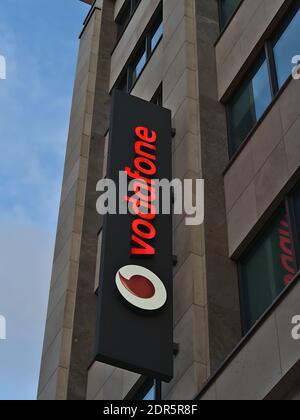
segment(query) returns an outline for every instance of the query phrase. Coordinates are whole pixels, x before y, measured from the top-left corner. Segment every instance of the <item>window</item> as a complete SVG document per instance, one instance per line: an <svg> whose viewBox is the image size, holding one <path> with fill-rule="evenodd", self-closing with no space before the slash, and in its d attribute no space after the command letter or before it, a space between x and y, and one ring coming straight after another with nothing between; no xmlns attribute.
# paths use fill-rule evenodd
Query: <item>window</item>
<svg viewBox="0 0 300 420"><path fill-rule="evenodd" d="M148 386L145 390L144 388L144 394L142 394L140 399L146 401L158 401L162 399L161 394L162 393L161 386L161 381L159 380L149 380L148 382Z"/></svg>
<svg viewBox="0 0 300 420"><path fill-rule="evenodd" d="M237 8L241 2L241 0L219 0L220 19L220 23L221 29L223 29L229 21L232 16Z"/></svg>
<svg viewBox="0 0 300 420"><path fill-rule="evenodd" d="M118 38L120 38L126 27L130 19L131 15L130 5L130 1L126 3L123 10L120 15L116 21L118 29L117 34Z"/></svg>
<svg viewBox="0 0 300 420"><path fill-rule="evenodd" d="M156 92L151 100L151 103L154 103L155 105L162 106L163 104L163 92L162 83Z"/></svg>
<svg viewBox="0 0 300 420"><path fill-rule="evenodd" d="M295 245L298 264L300 267L300 187L295 193L292 198L292 220L295 228L296 238L298 240L294 241L297 243Z"/></svg>
<svg viewBox="0 0 300 420"><path fill-rule="evenodd" d="M118 89L122 91L127 91L128 81L128 75L126 72L121 79L118 85Z"/></svg>
<svg viewBox="0 0 300 420"><path fill-rule="evenodd" d="M291 76L293 67L292 60L293 56L299 55L300 23L300 1L298 0L292 12L284 22L279 31L270 39L265 44L264 50L261 54L247 77L238 89L233 95L227 104L228 114L229 140L230 155L232 156L244 142L252 130L264 114L274 98L287 80Z"/></svg>
<svg viewBox="0 0 300 420"><path fill-rule="evenodd" d="M154 51L157 46L163 35L163 26L162 17L161 15L157 22L156 27L155 25L150 35L151 49L151 53Z"/></svg>
<svg viewBox="0 0 300 420"><path fill-rule="evenodd" d="M147 60L147 58L146 45L144 45L137 54L132 64L131 73L130 71L131 79L131 86L134 84L142 72L146 64Z"/></svg>
<svg viewBox="0 0 300 420"><path fill-rule="evenodd" d="M136 52L134 53L132 58L127 65L123 71L119 81L116 86L117 89L125 91L130 92L139 77L144 69L147 63L163 36L163 22L162 9L160 5L149 26L137 46Z"/></svg>
<svg viewBox="0 0 300 420"><path fill-rule="evenodd" d="M237 150L253 127L263 114L272 100L269 78L268 69L265 55L263 55L260 60L257 66L248 78L243 84L234 96L229 104L229 128L231 141L232 153Z"/></svg>
<svg viewBox="0 0 300 420"><path fill-rule="evenodd" d="M155 387L154 384L144 397L143 400L146 401L155 401L156 399L155 391Z"/></svg>
<svg viewBox="0 0 300 420"><path fill-rule="evenodd" d="M119 15L116 20L116 21L118 28L118 39L120 38L128 24L135 11L139 4L141 0L127 0L124 5Z"/></svg>
<svg viewBox="0 0 300 420"><path fill-rule="evenodd" d="M161 392L162 385L160 380L155 380L145 377L141 377L133 387L124 400L143 401L153 401L157 400L158 401L162 399L161 397L162 391Z"/></svg>
<svg viewBox="0 0 300 420"><path fill-rule="evenodd" d="M274 55L277 75L278 81L278 86L280 89L291 74L291 68L292 58L297 55L299 55L300 49L299 45L300 35L300 11L299 9L283 32L281 31L280 35L275 37L273 43L274 47Z"/></svg>
<svg viewBox="0 0 300 420"><path fill-rule="evenodd" d="M285 288L294 278L299 268L299 264L296 257L299 247L300 207L300 188L292 196L287 198L284 204L272 219L268 225L250 248L242 258L239 263L241 298L244 331L247 332L271 305Z"/></svg>

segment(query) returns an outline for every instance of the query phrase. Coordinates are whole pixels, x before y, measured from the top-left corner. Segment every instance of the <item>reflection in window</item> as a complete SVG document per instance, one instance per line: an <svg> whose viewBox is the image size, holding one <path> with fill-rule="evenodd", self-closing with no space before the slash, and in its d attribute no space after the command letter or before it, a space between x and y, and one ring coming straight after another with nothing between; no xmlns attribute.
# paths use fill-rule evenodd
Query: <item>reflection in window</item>
<svg viewBox="0 0 300 420"><path fill-rule="evenodd" d="M298 188L293 197L293 217L295 222L295 226L297 239L297 246L299 261L300 259L300 188Z"/></svg>
<svg viewBox="0 0 300 420"><path fill-rule="evenodd" d="M151 52L153 52L161 39L163 35L163 23L161 22L159 26L156 28L151 36Z"/></svg>
<svg viewBox="0 0 300 420"><path fill-rule="evenodd" d="M292 233L287 213L284 207L276 216L268 227L250 250L240 262L241 286L243 317L245 331L248 331L263 314L295 276L297 269L297 265L294 257Z"/></svg>
<svg viewBox="0 0 300 420"><path fill-rule="evenodd" d="M234 96L229 104L228 110L229 112L229 125L232 150L233 154L243 142L254 126L266 110L272 99L267 63L264 55L255 69L247 80L243 84Z"/></svg>
<svg viewBox="0 0 300 420"><path fill-rule="evenodd" d="M155 391L155 386L153 386L148 392L143 399L145 401L152 401L156 400Z"/></svg>
<svg viewBox="0 0 300 420"><path fill-rule="evenodd" d="M281 30L280 36L274 42L274 55L277 73L278 82L279 88L284 84L291 74L292 70L292 58L300 53L300 48L299 44L300 40L300 11L298 11L289 24L287 28L282 32Z"/></svg>
<svg viewBox="0 0 300 420"><path fill-rule="evenodd" d="M145 47L141 49L133 63L132 70L132 83L133 85L142 72L146 64L147 58L146 49Z"/></svg>

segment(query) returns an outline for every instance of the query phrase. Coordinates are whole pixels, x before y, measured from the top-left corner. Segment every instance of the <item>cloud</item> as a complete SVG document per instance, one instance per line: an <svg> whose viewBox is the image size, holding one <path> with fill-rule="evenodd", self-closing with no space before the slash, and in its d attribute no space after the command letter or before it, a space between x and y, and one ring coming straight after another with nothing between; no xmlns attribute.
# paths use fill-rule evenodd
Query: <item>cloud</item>
<svg viewBox="0 0 300 420"><path fill-rule="evenodd" d="M0 390L0 399L28 399L34 399L36 395L36 390L46 313L47 302L49 287L49 274L51 270L51 257L53 253L53 237L48 233L32 227L20 225L6 225L0 224L0 252L1 256L0 273L0 284L5 293L0 293L0 314L6 318L7 324L7 341L0 341L0 369L1 373Z"/></svg>

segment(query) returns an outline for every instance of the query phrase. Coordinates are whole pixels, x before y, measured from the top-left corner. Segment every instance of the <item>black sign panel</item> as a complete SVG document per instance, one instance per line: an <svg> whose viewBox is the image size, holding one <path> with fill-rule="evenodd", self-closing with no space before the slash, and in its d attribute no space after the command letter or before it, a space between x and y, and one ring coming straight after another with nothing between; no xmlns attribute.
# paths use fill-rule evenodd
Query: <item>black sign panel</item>
<svg viewBox="0 0 300 420"><path fill-rule="evenodd" d="M104 217L99 297L97 337L97 360L109 364L144 375L160 379L169 382L173 376L173 316L172 215L160 215L155 207L155 197L158 193L156 180L166 179L171 181L172 173L172 136L170 111L117 90L113 98L109 145L107 179L112 179L119 187L119 173L126 170L129 182L136 181L136 191L141 200L134 200L130 194L124 200L135 212L127 214L109 214ZM149 206L150 212L143 211L141 206ZM144 187L140 186L143 179Z"/></svg>

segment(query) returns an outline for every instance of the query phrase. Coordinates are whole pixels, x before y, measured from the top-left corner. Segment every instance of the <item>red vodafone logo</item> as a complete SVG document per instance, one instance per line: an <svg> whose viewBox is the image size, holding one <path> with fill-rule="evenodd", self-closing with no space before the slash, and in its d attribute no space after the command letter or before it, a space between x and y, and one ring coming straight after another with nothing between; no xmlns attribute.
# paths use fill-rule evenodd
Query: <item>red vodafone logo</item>
<svg viewBox="0 0 300 420"><path fill-rule="evenodd" d="M157 213L155 202L158 193L156 187L154 177L157 173L157 145L157 133L145 127L135 127L135 133L136 137L134 145L135 156L134 163L134 171L127 166L125 168L128 177L134 180L134 186L133 188L135 193L133 197L126 196L125 201L131 202L133 212L136 217L132 224L132 234L131 238L133 245L131 251L131 255L147 255L152 256L156 255L156 251L155 247L151 242L156 238L157 232L155 226L155 221Z"/></svg>
<svg viewBox="0 0 300 420"><path fill-rule="evenodd" d="M116 275L116 284L120 293L129 303L138 308L149 311L158 310L164 306L167 300L167 292L165 287L161 280L151 271L143 267L135 265L131 265L121 268Z"/></svg>

